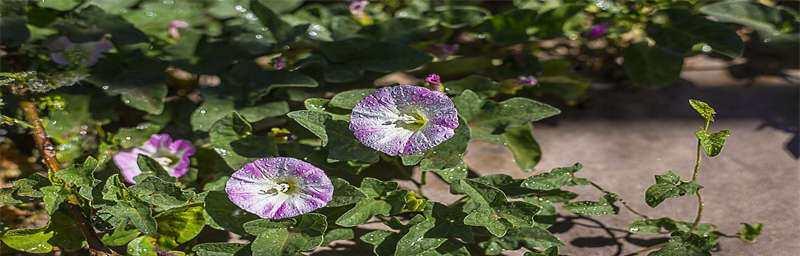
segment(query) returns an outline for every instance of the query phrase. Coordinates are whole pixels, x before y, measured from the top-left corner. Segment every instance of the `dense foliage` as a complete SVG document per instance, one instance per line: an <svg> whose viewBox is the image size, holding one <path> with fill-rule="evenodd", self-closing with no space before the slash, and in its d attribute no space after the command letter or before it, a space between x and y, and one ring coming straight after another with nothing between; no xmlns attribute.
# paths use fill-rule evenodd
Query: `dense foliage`
<svg viewBox="0 0 800 256"><path fill-rule="evenodd" d="M144 255L296 255L343 239L371 245L377 255L494 255L524 248L528 255L557 255L563 243L548 231L560 210L580 215L615 215L622 207L641 217L630 224L629 232L670 235L669 241L648 249L655 255L708 255L725 234L702 220L702 187L697 181L703 156L718 156L730 131L711 131L715 110L702 101L689 101L704 121L697 133L697 161L690 180L671 171L655 176L655 184L647 188L645 202L654 208L670 197L697 196L698 208L696 220L646 217L627 205L617 194L577 175L581 164L536 172L521 180L502 174L478 176L462 161L469 141L480 140L507 146L521 170L533 171L542 153L533 136L531 123L559 114L559 109L537 100L568 106L584 101L591 79L609 79L636 86L666 86L678 78L685 57L702 53L721 58L738 58L746 47L742 38L776 43L797 41L798 13L781 5L736 0L716 2L698 1L450 1L390 0L379 2L304 2L300 0L117 0L47 0L0 2L0 106L3 127L0 131L0 179L5 187L0 190L0 241L20 253L62 252ZM461 199L448 204L428 200L419 188L426 184L424 173L434 173ZM249 194L250 171L275 172L274 162L286 163L287 180L281 181ZM255 199L291 193L286 202L313 203L296 211L256 212ZM579 201L569 187L592 186L604 194L595 201ZM763 226L746 223L736 235L744 241L755 241ZM417 187L402 187L395 180L411 180ZM423 172L422 178L412 177L413 169Z"/></svg>

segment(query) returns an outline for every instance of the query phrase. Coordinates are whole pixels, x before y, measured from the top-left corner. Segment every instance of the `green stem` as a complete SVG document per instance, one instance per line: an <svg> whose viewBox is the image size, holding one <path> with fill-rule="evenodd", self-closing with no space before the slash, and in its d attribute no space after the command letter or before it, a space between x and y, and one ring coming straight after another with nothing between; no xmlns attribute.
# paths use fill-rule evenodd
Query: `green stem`
<svg viewBox="0 0 800 256"><path fill-rule="evenodd" d="M700 139L698 139L697 142L695 163L691 181L696 182L699 175L701 169L702 159L702 147ZM698 189L696 193L697 203L698 204L696 216L694 220L690 231L694 231L699 224L702 217L704 205L701 194L700 189ZM704 131L708 131L711 121L707 119L703 128Z"/></svg>

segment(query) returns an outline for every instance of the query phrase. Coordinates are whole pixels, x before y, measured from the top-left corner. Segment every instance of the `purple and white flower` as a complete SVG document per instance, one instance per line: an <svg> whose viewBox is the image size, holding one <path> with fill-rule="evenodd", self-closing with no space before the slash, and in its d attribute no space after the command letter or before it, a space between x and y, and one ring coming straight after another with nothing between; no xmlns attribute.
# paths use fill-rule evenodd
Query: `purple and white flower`
<svg viewBox="0 0 800 256"><path fill-rule="evenodd" d="M519 76L517 80L521 85L530 86L534 86L538 84L538 80L534 76L530 75L526 76Z"/></svg>
<svg viewBox="0 0 800 256"><path fill-rule="evenodd" d="M181 20L173 20L169 23L168 30L168 34L171 38L175 39L179 39L181 35L180 34L180 29L188 28L190 24L188 22Z"/></svg>
<svg viewBox="0 0 800 256"><path fill-rule="evenodd" d="M125 181L132 184L135 183L134 178L142 173L137 163L138 155L144 155L150 157L160 164L172 177L180 177L186 174L189 170L190 158L196 152L195 148L190 141L181 139L173 140L171 136L167 134L153 134L142 146L134 148L128 151L122 151L116 154L113 158L114 162L120 170Z"/></svg>
<svg viewBox="0 0 800 256"><path fill-rule="evenodd" d="M284 157L266 157L246 164L239 170L232 174L226 185L225 190L231 202L248 212L255 214L262 218L269 219L284 219L308 213L325 206L332 199L333 191L333 185L323 170L299 159Z"/></svg>
<svg viewBox="0 0 800 256"><path fill-rule="evenodd" d="M366 0L352 0L349 5L348 8L351 14L358 17L366 15L365 14L365 10L367 6L370 3Z"/></svg>
<svg viewBox="0 0 800 256"><path fill-rule="evenodd" d="M401 155L409 155L422 152L436 146L452 137L459 124L457 112L451 99L441 92L410 85L400 85L396 86L380 88L357 103L351 114L350 129L361 143L369 147L392 156Z"/></svg>
<svg viewBox="0 0 800 256"><path fill-rule="evenodd" d="M66 66L67 65L76 64L88 67L96 64L103 55L103 53L109 51L113 46L111 42L108 39L104 38L98 41L82 43L74 43L64 36L62 36L48 44L48 48L51 50L50 57L57 64Z"/></svg>

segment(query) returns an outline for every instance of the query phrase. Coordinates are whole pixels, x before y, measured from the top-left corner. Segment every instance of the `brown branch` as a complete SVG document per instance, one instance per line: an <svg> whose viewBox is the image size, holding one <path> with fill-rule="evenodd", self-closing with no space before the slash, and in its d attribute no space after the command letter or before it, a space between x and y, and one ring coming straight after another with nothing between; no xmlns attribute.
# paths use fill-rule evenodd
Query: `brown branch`
<svg viewBox="0 0 800 256"><path fill-rule="evenodd" d="M20 107L24 114L26 120L32 126L33 138L37 148L42 156L44 163L52 173L58 172L61 168L56 156L55 147L48 138L41 121L35 103L27 99L22 99L19 103ZM68 212L73 218L87 242L89 246L89 250L92 255L119 255L105 246L100 240L94 229L89 223L87 217L83 215L79 206L68 202L67 206Z"/></svg>

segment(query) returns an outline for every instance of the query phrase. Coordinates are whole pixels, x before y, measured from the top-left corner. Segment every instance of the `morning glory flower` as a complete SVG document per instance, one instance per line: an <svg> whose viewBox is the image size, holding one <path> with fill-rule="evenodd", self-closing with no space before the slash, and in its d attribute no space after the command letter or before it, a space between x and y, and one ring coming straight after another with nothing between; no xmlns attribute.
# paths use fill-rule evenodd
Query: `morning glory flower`
<svg viewBox="0 0 800 256"><path fill-rule="evenodd" d="M189 27L189 23L185 21L181 20L172 20L169 24L168 29L168 33L171 38L175 39L179 39L181 35L180 34L180 29L186 28Z"/></svg>
<svg viewBox="0 0 800 256"><path fill-rule="evenodd" d="M74 43L64 36L62 36L48 44L48 48L51 50L50 57L56 64L67 66L67 65L76 64L88 67L96 64L103 53L111 49L113 45L108 39L104 38L98 41L82 43Z"/></svg>
<svg viewBox="0 0 800 256"><path fill-rule="evenodd" d="M357 103L353 109L351 115L350 129L361 143L371 148L393 156L419 153L434 147L452 137L459 124L456 110L451 99L441 92L410 85L399 85L397 86L380 88Z"/></svg>
<svg viewBox="0 0 800 256"><path fill-rule="evenodd" d="M348 8L351 14L355 16L364 16L366 7L369 3L367 0L352 0L349 5Z"/></svg>
<svg viewBox="0 0 800 256"><path fill-rule="evenodd" d="M589 31L587 32L587 36L592 39L600 38L601 37L606 34L610 26L606 23L600 23L594 25L590 27Z"/></svg>
<svg viewBox="0 0 800 256"><path fill-rule="evenodd" d="M538 84L538 80L533 76L529 75L527 76L519 76L517 80L520 84L528 86L533 86Z"/></svg>
<svg viewBox="0 0 800 256"><path fill-rule="evenodd" d="M128 183L135 184L134 177L140 175L141 171L137 163L139 154L148 156L156 161L173 177L180 177L186 174L189 170L190 158L196 152L194 147L190 141L179 139L174 141L171 136L167 134L153 134L142 146L134 148L128 151L122 151L116 154L113 158L114 162L121 171L123 177Z"/></svg>
<svg viewBox="0 0 800 256"><path fill-rule="evenodd" d="M226 185L225 190L231 202L248 212L255 214L262 218L269 219L284 219L304 214L323 207L332 199L333 185L323 170L299 159L284 157L266 157L246 164L239 170L232 174Z"/></svg>

